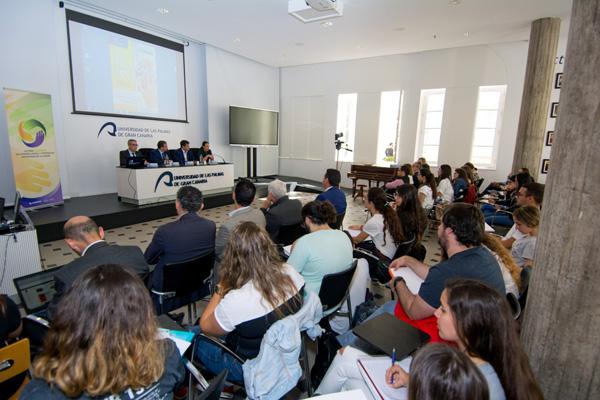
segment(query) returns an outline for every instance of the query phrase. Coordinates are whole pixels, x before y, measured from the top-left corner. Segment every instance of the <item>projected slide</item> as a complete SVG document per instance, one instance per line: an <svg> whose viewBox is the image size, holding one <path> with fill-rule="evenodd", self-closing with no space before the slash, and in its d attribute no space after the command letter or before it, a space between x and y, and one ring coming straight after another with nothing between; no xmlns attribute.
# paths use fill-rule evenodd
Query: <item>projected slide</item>
<svg viewBox="0 0 600 400"><path fill-rule="evenodd" d="M69 20L70 49L75 112L118 115L175 120L187 120L185 99L183 46L174 43L172 47L181 46L181 51L173 49L77 21ZM158 42L166 40L157 37ZM85 16L93 21L98 19Z"/></svg>

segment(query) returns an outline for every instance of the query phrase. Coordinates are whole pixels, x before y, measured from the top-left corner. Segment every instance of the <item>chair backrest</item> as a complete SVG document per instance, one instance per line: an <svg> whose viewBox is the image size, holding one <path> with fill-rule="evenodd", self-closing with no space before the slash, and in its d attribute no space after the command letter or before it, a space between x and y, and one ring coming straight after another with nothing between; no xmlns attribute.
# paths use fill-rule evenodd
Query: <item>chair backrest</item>
<svg viewBox="0 0 600 400"><path fill-rule="evenodd" d="M223 390L228 371L227 369L223 369L213 380L210 384L208 388L197 397L198 400L218 400Z"/></svg>
<svg viewBox="0 0 600 400"><path fill-rule="evenodd" d="M479 179L475 181L475 185L476 185L478 192L484 180L484 178L479 178Z"/></svg>
<svg viewBox="0 0 600 400"><path fill-rule="evenodd" d="M202 287L204 282L210 275L214 265L215 253L211 252L205 255L189 260L180 263L166 264L163 269L163 292L174 292L178 295L183 295L194 292Z"/></svg>
<svg viewBox="0 0 600 400"><path fill-rule="evenodd" d="M335 223L329 224L330 228L335 229L339 229L343 226L342 225L345 215L345 213L341 213L343 214L337 214Z"/></svg>
<svg viewBox="0 0 600 400"><path fill-rule="evenodd" d="M408 254L412 249L416 241L416 236L413 234L411 238L399 244L394 255L392 259L395 259L403 256Z"/></svg>
<svg viewBox="0 0 600 400"><path fill-rule="evenodd" d="M521 279L521 283L519 301L522 310L525 308L527 297L529 283L531 278L532 268L526 265L522 270L520 275Z"/></svg>
<svg viewBox="0 0 600 400"><path fill-rule="evenodd" d="M151 148L139 148L138 151L142 153L143 158L147 161L149 161L150 154L153 149Z"/></svg>
<svg viewBox="0 0 600 400"><path fill-rule="evenodd" d="M168 150L168 155L170 160L174 160L176 151L177 150L171 149Z"/></svg>
<svg viewBox="0 0 600 400"><path fill-rule="evenodd" d="M194 159L199 160L200 160L200 148L192 147L191 146L190 150L192 153L194 157Z"/></svg>
<svg viewBox="0 0 600 400"><path fill-rule="evenodd" d="M356 269L358 260L355 259L351 267L343 271L325 275L323 278L319 293L319 297L323 308L323 312L338 308L342 305L348 293L350 285Z"/></svg>
<svg viewBox="0 0 600 400"><path fill-rule="evenodd" d="M506 297L511 309L513 316L514 320L518 319L521 314L522 309L520 304L517 298L513 293L509 292L507 294L506 292Z"/></svg>
<svg viewBox="0 0 600 400"><path fill-rule="evenodd" d="M277 237L276 243L280 243L284 245L288 245L292 244L296 240L305 234L306 234L306 229L303 227L301 222L296 224L290 225L285 225L280 227Z"/></svg>
<svg viewBox="0 0 600 400"><path fill-rule="evenodd" d="M0 382L3 382L15 376L28 370L30 363L30 351L29 340L25 338L18 341L10 345L0 348Z"/></svg>

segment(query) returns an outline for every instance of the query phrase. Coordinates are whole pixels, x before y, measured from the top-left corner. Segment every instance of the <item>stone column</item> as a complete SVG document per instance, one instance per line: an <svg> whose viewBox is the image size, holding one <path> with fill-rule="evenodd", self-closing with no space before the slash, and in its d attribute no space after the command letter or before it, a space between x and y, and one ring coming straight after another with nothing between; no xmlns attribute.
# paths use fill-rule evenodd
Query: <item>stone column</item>
<svg viewBox="0 0 600 400"><path fill-rule="evenodd" d="M516 142L513 159L513 172L522 167L527 167L532 175L537 179L539 171L549 108L550 104L551 86L558 43L560 24L560 18L544 18L533 21L531 29L525 79Z"/></svg>
<svg viewBox="0 0 600 400"><path fill-rule="evenodd" d="M574 0L570 26L560 103L561 110L558 116L552 153L552 161L546 186L542 217L527 305L525 310L521 338L546 399L600 399L600 274L600 0Z"/></svg>

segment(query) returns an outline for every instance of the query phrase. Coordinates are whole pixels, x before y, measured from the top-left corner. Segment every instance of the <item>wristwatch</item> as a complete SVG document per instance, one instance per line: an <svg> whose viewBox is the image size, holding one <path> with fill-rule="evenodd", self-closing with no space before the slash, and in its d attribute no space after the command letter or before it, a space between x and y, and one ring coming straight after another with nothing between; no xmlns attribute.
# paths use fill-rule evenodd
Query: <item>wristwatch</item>
<svg viewBox="0 0 600 400"><path fill-rule="evenodd" d="M393 282L393 286L394 290L396 288L397 282L402 281L405 283L406 283L403 277L396 277Z"/></svg>

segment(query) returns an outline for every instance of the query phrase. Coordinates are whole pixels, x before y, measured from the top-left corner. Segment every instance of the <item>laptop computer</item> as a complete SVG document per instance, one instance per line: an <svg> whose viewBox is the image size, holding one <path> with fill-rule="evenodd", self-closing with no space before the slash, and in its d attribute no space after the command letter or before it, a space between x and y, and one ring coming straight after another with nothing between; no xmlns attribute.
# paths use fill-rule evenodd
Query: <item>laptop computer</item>
<svg viewBox="0 0 600 400"><path fill-rule="evenodd" d="M430 336L420 330L388 313L385 313L370 320L366 321L353 329L354 334L387 355L391 356L394 348L396 351L396 356L398 360L402 359L409 355L429 341Z"/></svg>
<svg viewBox="0 0 600 400"><path fill-rule="evenodd" d="M56 293L54 283L54 275L59 271L61 267L51 269L12 279L23 306L28 314L36 313L46 309Z"/></svg>
<svg viewBox="0 0 600 400"><path fill-rule="evenodd" d="M126 168L139 169L144 168L144 157L138 156L128 156L126 160L126 164L125 166Z"/></svg>

